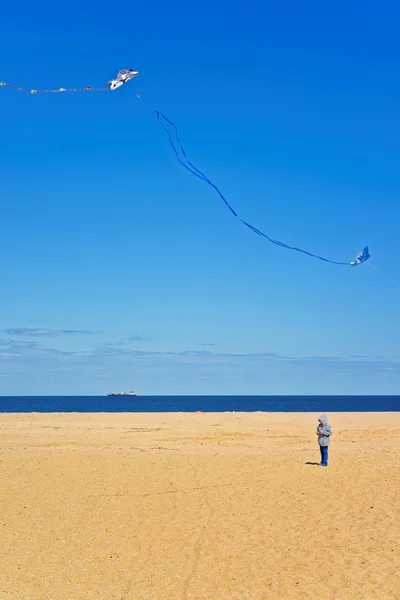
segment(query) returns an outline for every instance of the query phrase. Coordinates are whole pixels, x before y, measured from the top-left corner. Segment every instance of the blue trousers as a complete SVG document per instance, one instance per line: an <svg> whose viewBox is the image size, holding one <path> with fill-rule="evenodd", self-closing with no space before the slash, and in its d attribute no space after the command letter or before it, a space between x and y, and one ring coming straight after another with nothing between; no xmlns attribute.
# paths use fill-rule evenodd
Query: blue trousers
<svg viewBox="0 0 400 600"><path fill-rule="evenodd" d="M321 465L326 466L328 465L328 446L320 446L321 458Z"/></svg>

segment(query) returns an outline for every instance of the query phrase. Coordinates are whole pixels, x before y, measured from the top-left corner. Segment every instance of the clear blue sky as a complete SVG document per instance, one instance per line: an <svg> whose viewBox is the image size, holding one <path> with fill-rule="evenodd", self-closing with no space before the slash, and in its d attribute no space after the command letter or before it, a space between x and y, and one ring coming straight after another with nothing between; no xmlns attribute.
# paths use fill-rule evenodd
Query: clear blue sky
<svg viewBox="0 0 400 600"><path fill-rule="evenodd" d="M190 158L215 181L242 216L272 236L337 260L350 261L368 243L374 265L400 280L398 249L400 210L400 160L399 8L392 2L269 2L143 2L74 2L65 4L16 2L3 7L0 28L1 79L27 88L101 86L121 68L140 69L140 77L111 94L27 95L0 88L1 138L0 152L1 206L0 394L104 393L113 389L135 389L140 393L400 393L400 288L366 265L354 269L329 265L268 244L237 222L210 188L181 169L165 146L152 110L157 107L177 123Z"/></svg>

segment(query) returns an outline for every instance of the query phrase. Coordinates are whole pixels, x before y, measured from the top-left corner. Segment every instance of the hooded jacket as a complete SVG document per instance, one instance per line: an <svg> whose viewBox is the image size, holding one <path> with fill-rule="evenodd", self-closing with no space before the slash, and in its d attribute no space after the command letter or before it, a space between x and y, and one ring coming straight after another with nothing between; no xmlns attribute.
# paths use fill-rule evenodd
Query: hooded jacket
<svg viewBox="0 0 400 600"><path fill-rule="evenodd" d="M320 446L328 446L330 442L330 437L332 433L331 426L327 422L327 418L326 414L321 414L318 419L322 421L322 425L318 424L316 432L320 432L323 434L318 437L318 441Z"/></svg>

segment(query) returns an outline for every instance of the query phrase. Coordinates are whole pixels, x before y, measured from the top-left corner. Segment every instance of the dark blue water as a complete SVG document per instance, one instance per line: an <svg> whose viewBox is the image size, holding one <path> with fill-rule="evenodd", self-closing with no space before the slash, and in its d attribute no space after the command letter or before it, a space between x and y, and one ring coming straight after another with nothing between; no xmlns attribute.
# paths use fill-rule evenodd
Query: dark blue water
<svg viewBox="0 0 400 600"><path fill-rule="evenodd" d="M26 397L10 396L0 398L0 412L180 412L193 412L197 411L212 412L234 411L241 412L261 411L270 412L361 412L400 411L400 396L147 396L125 397L90 396L32 396Z"/></svg>

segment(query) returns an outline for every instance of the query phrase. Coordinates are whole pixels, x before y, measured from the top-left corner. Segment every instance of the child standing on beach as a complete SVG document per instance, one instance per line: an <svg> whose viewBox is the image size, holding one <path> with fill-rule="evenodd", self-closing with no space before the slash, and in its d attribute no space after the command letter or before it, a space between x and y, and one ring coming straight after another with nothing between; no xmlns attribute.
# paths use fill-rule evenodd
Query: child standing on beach
<svg viewBox="0 0 400 600"><path fill-rule="evenodd" d="M321 462L319 466L326 467L328 466L328 448L330 441L330 437L332 433L331 427L328 423L326 414L321 414L318 419L319 423L316 432L318 436L318 440L320 448L321 456Z"/></svg>

